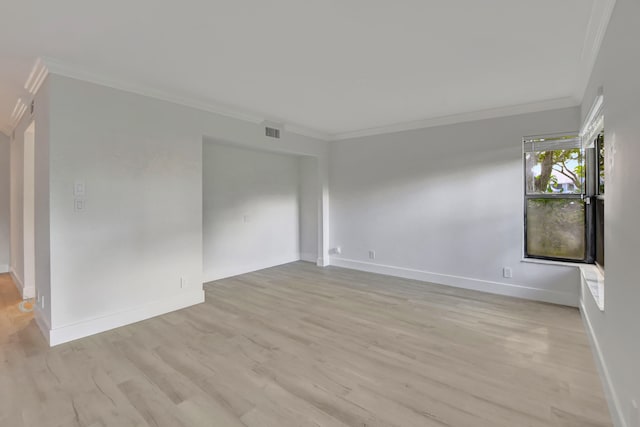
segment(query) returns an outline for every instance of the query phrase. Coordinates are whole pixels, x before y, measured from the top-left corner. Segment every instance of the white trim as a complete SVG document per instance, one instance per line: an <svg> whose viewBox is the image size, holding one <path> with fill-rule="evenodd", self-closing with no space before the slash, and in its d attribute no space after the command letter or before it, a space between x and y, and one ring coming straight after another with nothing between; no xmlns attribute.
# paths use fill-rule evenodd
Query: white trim
<svg viewBox="0 0 640 427"><path fill-rule="evenodd" d="M602 88L600 88L599 93L596 97L582 126L580 132L580 136L582 140L582 143L585 148L592 148L597 135L602 129L604 125L604 97L602 93Z"/></svg>
<svg viewBox="0 0 640 427"><path fill-rule="evenodd" d="M543 259L533 258L529 258L523 257L520 262L525 263L540 264L549 265L553 265L578 268L586 264L580 263L571 262L563 261L559 261Z"/></svg>
<svg viewBox="0 0 640 427"><path fill-rule="evenodd" d="M293 133L300 135L309 137L323 141L331 141L331 135L327 133L308 128L303 126L289 123L290 124L284 123L285 135L287 131Z"/></svg>
<svg viewBox="0 0 640 427"><path fill-rule="evenodd" d="M21 278L17 274L13 268L9 268L9 272L15 285L19 292L23 300L35 298L35 286L31 287L25 287L23 282Z"/></svg>
<svg viewBox="0 0 640 427"><path fill-rule="evenodd" d="M299 259L300 257L300 260L308 262L316 263L318 258L317 257L315 253L301 253Z"/></svg>
<svg viewBox="0 0 640 427"><path fill-rule="evenodd" d="M31 95L35 95L39 89L42 84L48 73L48 69L43 62L41 58L37 58L34 64L27 80L25 83L24 87Z"/></svg>
<svg viewBox="0 0 640 427"><path fill-rule="evenodd" d="M11 276L13 281L20 293L21 295L22 293L23 283L21 279L17 274L14 268L10 266L9 272Z"/></svg>
<svg viewBox="0 0 640 427"><path fill-rule="evenodd" d="M574 307L578 307L578 296L572 293L533 288L515 284L496 282L466 277L436 273L413 269L372 263L341 258L331 257L330 264L334 266L416 280L489 293L509 296L526 299L546 302Z"/></svg>
<svg viewBox="0 0 640 427"><path fill-rule="evenodd" d="M596 363L601 379L603 383L603 387L610 411L614 427L627 427L625 417L614 387L598 340L594 331L586 309L584 299L581 297L580 306L580 311L595 358Z"/></svg>
<svg viewBox="0 0 640 427"><path fill-rule="evenodd" d="M36 289L34 285L30 287L24 287L22 290L22 296L23 300L31 299L35 298L36 293Z"/></svg>
<svg viewBox="0 0 640 427"><path fill-rule="evenodd" d="M38 327L43 335L48 344L50 345L50 332L51 328L49 323L45 316L45 314L40 307L36 304L34 308L34 318Z"/></svg>
<svg viewBox="0 0 640 427"><path fill-rule="evenodd" d="M583 99L587 87L600 50L601 45L605 35L608 24L612 15L616 0L599 0L593 2L592 8L580 58L580 65L577 71L578 83L575 94L576 99Z"/></svg>
<svg viewBox="0 0 640 427"><path fill-rule="evenodd" d="M456 114L388 125L346 132L331 134L292 123L287 123L280 119L210 100L198 99L156 89L136 83L113 78L47 57L41 57L36 61L25 86L36 92L49 73L63 76L181 105L256 124L260 124L266 120L285 123L285 130L290 132L324 141L335 141L426 128L487 119L579 106L582 98L568 97ZM4 128L6 134L10 134L19 120Z"/></svg>
<svg viewBox="0 0 640 427"><path fill-rule="evenodd" d="M27 109L27 105L22 98L18 98L10 116L9 123L5 128L8 132L4 132L8 135L12 134L15 129L21 120L23 116Z"/></svg>
<svg viewBox="0 0 640 427"><path fill-rule="evenodd" d="M297 261L301 259L300 254L292 254L292 255L270 259L271 260L261 260L251 263L246 263L239 267L227 268L223 268L211 269L214 271L205 272L204 277L204 283L206 283L240 275L257 271Z"/></svg>
<svg viewBox="0 0 640 427"><path fill-rule="evenodd" d="M55 74L116 89L197 109L228 117L253 123L260 124L265 121L283 122L283 120L274 118L214 101L204 100L182 96L174 93L170 93L132 82L116 79L72 65L64 63L52 58L43 57L42 61L47 67L49 73ZM319 131L295 124L285 124L285 128L290 132L322 140L329 140L329 135Z"/></svg>
<svg viewBox="0 0 640 427"><path fill-rule="evenodd" d="M24 89L31 93L30 89L37 73L38 73L38 69L40 69L42 65L42 61L40 58L36 58L36 60L26 81L24 85Z"/></svg>
<svg viewBox="0 0 640 427"><path fill-rule="evenodd" d="M584 287L588 288L590 293L594 299L595 302L600 311L604 311L604 276L598 267L593 264L586 264L579 267L581 276L581 294L583 299L585 294Z"/></svg>
<svg viewBox="0 0 640 427"><path fill-rule="evenodd" d="M578 85L574 96L483 110L423 119L419 120L332 134L309 128L305 126L292 123L285 123L285 129L290 132L325 141L335 141L453 124L577 106L582 100L609 21L615 4L615 0L604 0L594 2L581 54L580 66L578 70ZM204 100L167 92L132 82L111 78L105 75L47 57L42 57L37 59L24 86L31 94L35 94L48 74L52 73L157 99L257 124L267 120L285 122L281 119L269 117L263 114L228 105L212 100ZM8 135L13 131L17 122L12 122L2 130Z"/></svg>
<svg viewBox="0 0 640 427"><path fill-rule="evenodd" d="M19 111L22 105L24 105L22 98L18 98L10 116L10 118L12 121L16 119L18 115L18 111Z"/></svg>
<svg viewBox="0 0 640 427"><path fill-rule="evenodd" d="M50 346L54 346L137 322L204 302L205 298L204 291L200 289L169 296L133 309L104 316L60 327L49 329L49 342Z"/></svg>
<svg viewBox="0 0 640 427"><path fill-rule="evenodd" d="M441 126L473 121L504 117L523 114L578 106L580 103L578 99L571 97L570 97L503 107L451 115L408 122L342 133L334 134L331 140L342 140L384 134Z"/></svg>
<svg viewBox="0 0 640 427"><path fill-rule="evenodd" d="M24 85L24 89L28 92L31 97L30 100L32 100L46 78L49 71L45 63L41 58L37 58ZM10 117L9 122L2 130L7 135L11 135L20 122L25 112L27 111L29 102L25 102L22 98L18 98Z"/></svg>
<svg viewBox="0 0 640 427"><path fill-rule="evenodd" d="M7 264L0 264L0 274L8 273L10 271L9 269L9 265Z"/></svg>

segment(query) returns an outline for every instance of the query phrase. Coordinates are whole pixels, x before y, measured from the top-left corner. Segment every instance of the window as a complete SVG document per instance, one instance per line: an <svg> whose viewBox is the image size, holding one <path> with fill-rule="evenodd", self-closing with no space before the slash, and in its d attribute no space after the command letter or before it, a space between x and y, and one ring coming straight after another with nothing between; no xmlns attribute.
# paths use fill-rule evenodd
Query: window
<svg viewBox="0 0 640 427"><path fill-rule="evenodd" d="M604 132L600 132L594 143L594 151L596 158L594 162L597 167L595 200L595 225L594 229L595 235L595 262L603 271L605 262L604 253L604 215L605 193L605 149Z"/></svg>
<svg viewBox="0 0 640 427"><path fill-rule="evenodd" d="M583 195L585 190L585 158L579 136L575 135L558 135L524 138L525 189L525 253L527 257L571 261L585 261L587 257L587 211Z"/></svg>
<svg viewBox="0 0 640 427"><path fill-rule="evenodd" d="M604 206L606 153L603 127L602 100L600 96L589 114L584 130L580 134L550 135L523 138L524 175L525 179L524 212L525 257L576 262L595 263L604 269Z"/></svg>

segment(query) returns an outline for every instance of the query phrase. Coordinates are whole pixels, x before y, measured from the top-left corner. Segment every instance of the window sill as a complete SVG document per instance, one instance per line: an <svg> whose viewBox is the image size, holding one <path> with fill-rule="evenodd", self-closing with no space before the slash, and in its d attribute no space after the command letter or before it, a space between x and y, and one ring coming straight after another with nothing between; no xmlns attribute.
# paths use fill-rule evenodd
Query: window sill
<svg viewBox="0 0 640 427"><path fill-rule="evenodd" d="M595 265L590 264L580 265L581 278L584 284L589 290L595 301L600 311L604 311L604 275L600 269Z"/></svg>
<svg viewBox="0 0 640 427"><path fill-rule="evenodd" d="M584 283L585 287L588 288L594 300L600 311L604 311L604 274L596 265L592 264L576 263L570 262L546 260L531 258L522 258L521 262L527 263L553 265L578 268L581 275L581 283Z"/></svg>
<svg viewBox="0 0 640 427"><path fill-rule="evenodd" d="M533 258L522 258L520 262L538 264L555 265L579 268L587 264L562 261L558 261L548 260Z"/></svg>

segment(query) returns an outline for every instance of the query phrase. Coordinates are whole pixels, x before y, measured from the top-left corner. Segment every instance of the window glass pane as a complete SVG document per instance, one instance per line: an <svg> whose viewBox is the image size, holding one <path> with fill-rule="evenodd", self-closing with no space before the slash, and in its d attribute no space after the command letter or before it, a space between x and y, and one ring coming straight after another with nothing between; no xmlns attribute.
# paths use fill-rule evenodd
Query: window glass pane
<svg viewBox="0 0 640 427"><path fill-rule="evenodd" d="M595 262L601 266L604 270L605 257L604 246L604 199L596 199L596 210L595 227L596 235L595 239L596 245L596 253Z"/></svg>
<svg viewBox="0 0 640 427"><path fill-rule="evenodd" d="M585 255L585 211L584 202L578 199L568 199L555 198L551 199L528 199L526 216L527 240L527 255L534 256L583 260Z"/></svg>
<svg viewBox="0 0 640 427"><path fill-rule="evenodd" d="M598 169L598 194L604 195L605 189L605 158L604 139L604 135L600 134L597 141Z"/></svg>
<svg viewBox="0 0 640 427"><path fill-rule="evenodd" d="M526 194L581 194L584 183L584 160L583 151L577 147L573 149L546 151L525 152Z"/></svg>

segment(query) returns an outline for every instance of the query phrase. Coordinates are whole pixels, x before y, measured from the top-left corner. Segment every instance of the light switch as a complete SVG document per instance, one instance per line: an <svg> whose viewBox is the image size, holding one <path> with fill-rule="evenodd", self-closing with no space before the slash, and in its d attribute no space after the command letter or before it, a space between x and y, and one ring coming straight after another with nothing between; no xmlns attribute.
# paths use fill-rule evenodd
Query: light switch
<svg viewBox="0 0 640 427"><path fill-rule="evenodd" d="M74 184L74 196L84 196L85 194L85 183L82 181L76 181Z"/></svg>
<svg viewBox="0 0 640 427"><path fill-rule="evenodd" d="M85 208L85 200L83 199L75 199L74 202L74 209L76 212L81 211L83 211Z"/></svg>

